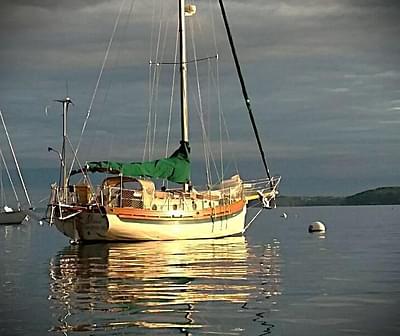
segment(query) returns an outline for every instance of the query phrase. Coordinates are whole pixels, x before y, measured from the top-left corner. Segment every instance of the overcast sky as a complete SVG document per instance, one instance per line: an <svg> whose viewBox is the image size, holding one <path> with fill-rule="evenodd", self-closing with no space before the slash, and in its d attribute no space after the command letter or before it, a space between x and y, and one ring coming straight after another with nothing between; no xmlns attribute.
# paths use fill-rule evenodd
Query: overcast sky
<svg viewBox="0 0 400 336"><path fill-rule="evenodd" d="M348 194L384 185L400 185L400 3L395 0L258 0L240 1L226 0L225 3L252 103L272 173L282 175L282 194ZM65 97L68 81L68 93L76 103L70 112L71 140L77 141L93 92L107 46L122 0L105 1L95 0L0 0L0 106L5 116L18 156L24 169L57 166L55 155L47 152L48 145L59 149L61 126L60 108L51 100ZM82 152L90 159L114 158L140 161L144 139L148 106L148 69L153 13L171 17L163 61L172 61L174 46L174 30L170 28L175 19L176 0L134 1L126 0L118 29L110 55L88 125L88 135L82 143ZM238 156L239 166L245 166L249 175L249 167L261 168L239 87L223 35L224 31L219 15L214 15L220 66L221 80L227 83L222 90L225 116L231 127L230 133L234 147L242 152ZM207 17L209 0L195 1L199 12L198 25L201 29L198 57L211 56L213 52L200 51L214 39L205 37L214 25ZM191 134L198 134L199 122L191 124ZM161 79L160 91L169 92ZM260 169L254 177L263 175Z"/></svg>

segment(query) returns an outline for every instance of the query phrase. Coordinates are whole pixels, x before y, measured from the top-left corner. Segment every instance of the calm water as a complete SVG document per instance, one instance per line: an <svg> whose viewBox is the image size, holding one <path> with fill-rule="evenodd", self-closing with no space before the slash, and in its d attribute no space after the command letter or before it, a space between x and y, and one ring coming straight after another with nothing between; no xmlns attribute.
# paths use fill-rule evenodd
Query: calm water
<svg viewBox="0 0 400 336"><path fill-rule="evenodd" d="M50 226L41 226L34 220L19 226L0 226L0 335L268 335L400 335L400 207L377 207L282 208L263 212L250 229L247 236L215 240L126 244L93 244L70 246L67 239ZM307 232L308 225L315 220L323 220L329 229L325 235L312 235ZM289 215L287 219L280 218L283 211Z"/></svg>

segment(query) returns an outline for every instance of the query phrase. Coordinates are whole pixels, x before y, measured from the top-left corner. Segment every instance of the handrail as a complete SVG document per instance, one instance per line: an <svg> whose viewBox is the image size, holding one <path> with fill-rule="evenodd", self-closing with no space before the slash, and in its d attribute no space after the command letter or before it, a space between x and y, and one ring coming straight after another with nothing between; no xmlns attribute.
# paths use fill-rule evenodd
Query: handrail
<svg viewBox="0 0 400 336"><path fill-rule="evenodd" d="M275 176L270 179L268 178L261 178L263 179L244 181L243 183L243 187L245 194L249 192L256 191L254 190L261 189L265 190L267 189L272 190L270 191L276 190L281 178L280 176Z"/></svg>

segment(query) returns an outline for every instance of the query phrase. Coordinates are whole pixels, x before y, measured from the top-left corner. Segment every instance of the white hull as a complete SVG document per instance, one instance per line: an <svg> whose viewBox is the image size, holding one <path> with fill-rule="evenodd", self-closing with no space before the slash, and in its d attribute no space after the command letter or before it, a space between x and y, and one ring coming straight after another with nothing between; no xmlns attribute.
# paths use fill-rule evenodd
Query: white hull
<svg viewBox="0 0 400 336"><path fill-rule="evenodd" d="M198 239L218 238L240 234L244 232L245 223L246 207L244 206L241 211L229 216L224 216L218 219L212 220L211 218L203 219L177 218L148 220L122 219L116 215L112 214L103 215L96 213L91 213L83 212L71 218L63 220L56 218L55 223L57 229L67 236L76 241L96 241L100 240L113 241L140 241L163 240Z"/></svg>
<svg viewBox="0 0 400 336"><path fill-rule="evenodd" d="M0 225L15 224L20 224L23 222L27 215L24 211L14 211L12 212L1 212L0 215Z"/></svg>

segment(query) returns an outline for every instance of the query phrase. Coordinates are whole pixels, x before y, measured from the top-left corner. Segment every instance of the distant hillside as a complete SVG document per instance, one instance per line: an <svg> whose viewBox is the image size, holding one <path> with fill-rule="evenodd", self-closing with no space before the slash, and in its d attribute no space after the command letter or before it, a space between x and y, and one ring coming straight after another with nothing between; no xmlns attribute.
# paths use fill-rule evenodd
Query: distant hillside
<svg viewBox="0 0 400 336"><path fill-rule="evenodd" d="M350 196L346 197L344 201L344 205L389 205L400 204L400 187L382 187L375 189L366 191Z"/></svg>
<svg viewBox="0 0 400 336"><path fill-rule="evenodd" d="M364 191L350 196L345 197L323 196L279 196L277 200L278 206L322 206L345 205L391 205L400 204L400 187L382 187L376 189Z"/></svg>
<svg viewBox="0 0 400 336"><path fill-rule="evenodd" d="M338 205L342 205L345 199L341 197L325 196L278 196L277 201L277 205L280 206L325 206Z"/></svg>

